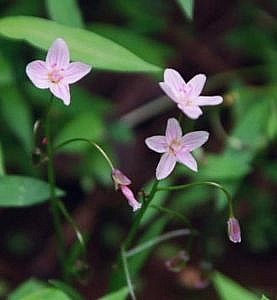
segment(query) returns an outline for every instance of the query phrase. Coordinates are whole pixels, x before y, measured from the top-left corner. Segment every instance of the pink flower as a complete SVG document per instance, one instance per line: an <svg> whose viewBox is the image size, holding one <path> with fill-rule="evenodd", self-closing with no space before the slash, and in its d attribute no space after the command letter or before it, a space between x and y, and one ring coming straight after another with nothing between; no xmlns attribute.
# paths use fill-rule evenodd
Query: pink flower
<svg viewBox="0 0 277 300"><path fill-rule="evenodd" d="M82 63L78 62L74 62L70 63L69 49L66 43L63 39L59 38L54 41L54 42L49 49L45 61L40 60L36 60L30 63L26 67L26 71L27 75L32 82L35 86L41 89L45 89L49 88L52 94L63 101L65 105L70 105L70 97L69 84L75 83L83 77L90 72L91 68L89 65Z"/></svg>
<svg viewBox="0 0 277 300"><path fill-rule="evenodd" d="M231 241L235 243L240 243L241 241L241 233L239 221L234 217L230 217L227 223L228 223L228 233L230 241Z"/></svg>
<svg viewBox="0 0 277 300"><path fill-rule="evenodd" d="M173 170L177 161L185 165L194 171L197 171L197 163L196 161L190 152L203 145L208 139L209 133L205 131L197 131L186 134L182 137L182 130L180 126L178 121L174 118L170 118L167 123L166 133L165 136L154 136L150 137L145 140L146 144L150 149L159 153L163 153L160 160L156 170L156 178L159 180L163 179L170 175Z"/></svg>
<svg viewBox="0 0 277 300"><path fill-rule="evenodd" d="M114 169L112 172L112 177L114 181L116 190L119 189L120 189L123 194L127 199L129 204L133 209L133 211L135 211L141 208L141 203L138 202L135 198L133 193L129 187L127 186L131 184L131 180L126 176L119 170L118 169Z"/></svg>
<svg viewBox="0 0 277 300"><path fill-rule="evenodd" d="M223 99L221 96L200 96L206 80L206 75L202 74L195 75L187 84L183 79L179 73L173 69L166 69L164 73L164 82L159 83L160 86L170 99L177 103L178 108L191 119L196 119L203 113L199 106L208 105L216 105L222 103Z"/></svg>

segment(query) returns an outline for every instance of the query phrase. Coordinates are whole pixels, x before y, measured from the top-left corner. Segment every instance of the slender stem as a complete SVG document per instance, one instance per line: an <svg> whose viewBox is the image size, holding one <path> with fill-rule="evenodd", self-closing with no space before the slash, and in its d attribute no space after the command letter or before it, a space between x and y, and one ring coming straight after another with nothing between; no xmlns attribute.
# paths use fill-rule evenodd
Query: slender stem
<svg viewBox="0 0 277 300"><path fill-rule="evenodd" d="M153 184L150 192L149 195L145 197L146 199L147 200L143 201L143 205L139 211L137 215L129 233L124 243L124 248L127 250L130 246L132 243L137 232L141 221L143 217L145 212L150 204L155 195L156 191L157 193L158 182L156 179Z"/></svg>
<svg viewBox="0 0 277 300"><path fill-rule="evenodd" d="M58 200L56 196L55 187L55 180L56 182L54 167L54 151L52 141L51 132L51 128L50 123L51 125L50 113L51 107L53 100L52 96L45 116L46 135L47 141L48 167L48 178L50 186L50 200L53 217L53 222L56 236L57 240L59 253L59 257L62 269L63 276L66 277L65 254L65 244L62 227L62 222L60 213Z"/></svg>
<svg viewBox="0 0 277 300"><path fill-rule="evenodd" d="M180 213L174 210L161 206L153 205L153 204L149 206L153 208L154 208L162 212L167 213L167 214L172 216L173 217L178 219L191 228L192 227L188 219L187 219Z"/></svg>
<svg viewBox="0 0 277 300"><path fill-rule="evenodd" d="M202 181L204 182L199 182L191 183L183 185L173 186L165 187L161 187L157 188L157 191L165 191L176 190L180 190L188 188L202 185L206 185L215 187L221 190L225 195L228 202L229 208L229 213L230 217L232 217L234 216L232 203L232 197L228 190L224 188L224 187L217 183L208 181Z"/></svg>
<svg viewBox="0 0 277 300"><path fill-rule="evenodd" d="M173 238L181 236L188 235L192 234L191 230L187 229L178 229L180 230L176 230L168 232L156 238L154 238L146 242L131 249L127 252L125 253L126 257L130 257L138 253L156 245L164 241L169 240Z"/></svg>
<svg viewBox="0 0 277 300"><path fill-rule="evenodd" d="M114 167L111 160L106 153L98 144L91 140L83 138L72 138L74 139L70 139L62 143L55 147L55 151L62 147L74 142L85 142L89 144L91 146L96 148L101 154L105 159L113 171Z"/></svg>
<svg viewBox="0 0 277 300"><path fill-rule="evenodd" d="M123 245L121 248L121 258L125 275L127 284L129 289L129 290L132 300L136 300L136 298L133 287L129 270L126 256L125 251Z"/></svg>
<svg viewBox="0 0 277 300"><path fill-rule="evenodd" d="M64 216L67 221L71 224L74 229L78 240L82 247L83 252L85 253L86 249L85 239L84 238L80 228L79 229L79 225L76 222L71 216L68 212L65 206L62 201L58 200L58 205L61 212Z"/></svg>

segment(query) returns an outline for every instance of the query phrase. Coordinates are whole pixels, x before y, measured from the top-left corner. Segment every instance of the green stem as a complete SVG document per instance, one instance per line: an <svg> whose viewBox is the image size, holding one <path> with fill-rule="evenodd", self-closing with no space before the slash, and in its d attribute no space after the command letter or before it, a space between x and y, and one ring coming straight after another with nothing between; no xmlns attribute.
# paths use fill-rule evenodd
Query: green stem
<svg viewBox="0 0 277 300"><path fill-rule="evenodd" d="M136 298L133 287L129 270L127 260L125 253L125 250L123 246L121 248L121 258L125 275L126 279L126 280L128 287L132 300L136 300Z"/></svg>
<svg viewBox="0 0 277 300"><path fill-rule="evenodd" d="M130 257L145 250L158 244L167 240L168 240L181 236L188 235L192 234L192 231L188 229L178 229L180 230L176 230L168 232L156 238L154 238L129 250L126 254L125 253L126 257Z"/></svg>
<svg viewBox="0 0 277 300"><path fill-rule="evenodd" d="M68 223L72 225L73 229L74 229L78 240L82 247L83 254L84 253L86 252L86 245L85 240L82 233L80 227L79 229L79 225L76 222L71 216L68 212L65 206L62 201L58 200L58 202L59 208L61 212L64 216Z"/></svg>
<svg viewBox="0 0 277 300"><path fill-rule="evenodd" d="M157 188L157 191L171 191L180 190L188 188L202 185L206 185L218 188L219 189L223 192L226 197L228 203L229 209L229 216L232 217L234 216L233 209L232 201L232 197L228 190L219 184L214 182L204 181L203 182L199 182L191 183L183 185L174 186L164 187Z"/></svg>
<svg viewBox="0 0 277 300"><path fill-rule="evenodd" d="M105 159L113 171L114 169L114 167L111 160L106 153L98 144L91 140L83 138L72 138L62 143L55 147L55 151L62 147L74 142L85 142L89 144L91 146L97 149Z"/></svg>
<svg viewBox="0 0 277 300"><path fill-rule="evenodd" d="M155 195L155 194L157 191L158 186L158 182L156 179L152 186L151 190L148 196L144 197L147 199L144 201L143 200L143 205L139 211L137 215L129 233L124 243L124 249L128 249L132 243L139 228L140 223L147 209Z"/></svg>
<svg viewBox="0 0 277 300"><path fill-rule="evenodd" d="M53 217L53 223L57 240L58 245L59 257L62 269L63 276L66 277L65 255L66 255L65 243L63 234L61 217L59 209L59 202L56 196L55 187L55 180L56 182L54 167L54 151L52 142L51 131L51 125L50 113L51 107L53 100L52 96L45 116L46 135L47 141L48 167L48 179L50 186L50 200Z"/></svg>

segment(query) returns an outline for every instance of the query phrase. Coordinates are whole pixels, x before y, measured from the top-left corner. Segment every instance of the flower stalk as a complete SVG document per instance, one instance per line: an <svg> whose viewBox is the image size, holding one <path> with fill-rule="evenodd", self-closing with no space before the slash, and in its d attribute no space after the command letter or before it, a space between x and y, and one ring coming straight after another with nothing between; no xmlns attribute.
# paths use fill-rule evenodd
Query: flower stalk
<svg viewBox="0 0 277 300"><path fill-rule="evenodd" d="M56 196L55 187L56 177L55 179L54 162L54 151L51 134L51 120L50 116L51 106L53 101L53 97L52 95L45 117L45 126L47 142L47 149L48 163L47 165L48 179L50 187L50 199L51 207L53 218L53 223L55 231L58 247L60 263L61 263L62 273L65 279L67 278L66 271L66 267L65 263L66 259L66 255L65 242L63 234L62 226L62 222L59 205L59 201Z"/></svg>

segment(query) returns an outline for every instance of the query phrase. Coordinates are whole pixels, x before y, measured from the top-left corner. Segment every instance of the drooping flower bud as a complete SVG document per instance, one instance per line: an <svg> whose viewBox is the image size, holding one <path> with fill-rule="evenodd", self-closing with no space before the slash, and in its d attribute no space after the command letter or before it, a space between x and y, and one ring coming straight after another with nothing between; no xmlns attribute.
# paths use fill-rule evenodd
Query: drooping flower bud
<svg viewBox="0 0 277 300"><path fill-rule="evenodd" d="M131 184L131 180L124 174L119 170L117 169L113 169L112 173L112 177L115 185L115 190L120 189L121 191L128 201L129 205L133 208L133 211L135 211L141 208L141 203L140 203L136 200L132 191L132 190L127 186Z"/></svg>
<svg viewBox="0 0 277 300"><path fill-rule="evenodd" d="M230 217L227 223L228 223L228 233L230 241L231 241L235 243L240 243L241 241L241 233L239 221L234 217Z"/></svg>

